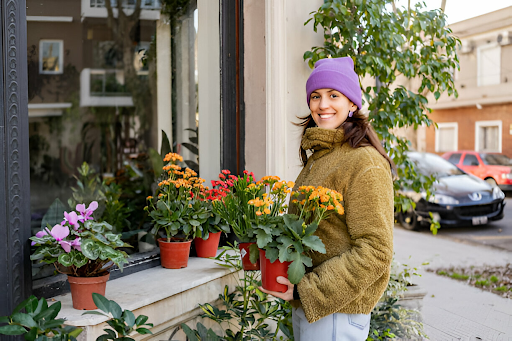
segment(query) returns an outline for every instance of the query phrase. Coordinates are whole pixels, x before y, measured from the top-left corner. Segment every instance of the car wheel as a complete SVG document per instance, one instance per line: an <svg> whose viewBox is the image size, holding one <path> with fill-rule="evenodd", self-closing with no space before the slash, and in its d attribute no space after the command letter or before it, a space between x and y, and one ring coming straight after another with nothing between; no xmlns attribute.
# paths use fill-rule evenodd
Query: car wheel
<svg viewBox="0 0 512 341"><path fill-rule="evenodd" d="M497 182L492 178L486 178L485 181L494 188L495 187L497 187Z"/></svg>
<svg viewBox="0 0 512 341"><path fill-rule="evenodd" d="M405 211L399 212L398 217L399 222L402 227L408 230L413 231L418 231L420 228L420 223L417 216L416 212L411 208L407 211Z"/></svg>

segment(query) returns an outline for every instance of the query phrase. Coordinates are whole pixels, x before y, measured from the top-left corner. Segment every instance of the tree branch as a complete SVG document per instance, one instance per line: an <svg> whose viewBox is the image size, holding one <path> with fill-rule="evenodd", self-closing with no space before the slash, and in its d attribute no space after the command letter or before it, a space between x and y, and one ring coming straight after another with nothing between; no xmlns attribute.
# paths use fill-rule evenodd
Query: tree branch
<svg viewBox="0 0 512 341"><path fill-rule="evenodd" d="M115 17L114 16L113 11L110 0L105 0L105 6L107 10L108 16L107 21L108 27L112 29L114 32L115 35L117 32L117 25L115 25L116 21Z"/></svg>
<svg viewBox="0 0 512 341"><path fill-rule="evenodd" d="M137 0L135 6L134 11L130 16L130 20L138 20L140 16L141 10L141 0Z"/></svg>

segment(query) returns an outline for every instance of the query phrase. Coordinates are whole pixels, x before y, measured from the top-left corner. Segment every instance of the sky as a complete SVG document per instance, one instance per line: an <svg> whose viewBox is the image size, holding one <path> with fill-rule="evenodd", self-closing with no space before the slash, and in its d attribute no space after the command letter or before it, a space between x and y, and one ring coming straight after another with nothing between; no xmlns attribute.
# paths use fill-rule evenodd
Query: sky
<svg viewBox="0 0 512 341"><path fill-rule="evenodd" d="M448 17L448 24L450 24L495 11L507 7L512 6L512 0L446 0L446 5L445 12ZM433 9L441 7L442 0L423 0L426 4L428 9ZM397 5L406 7L409 0L397 0ZM416 0L411 0L411 6L420 1Z"/></svg>

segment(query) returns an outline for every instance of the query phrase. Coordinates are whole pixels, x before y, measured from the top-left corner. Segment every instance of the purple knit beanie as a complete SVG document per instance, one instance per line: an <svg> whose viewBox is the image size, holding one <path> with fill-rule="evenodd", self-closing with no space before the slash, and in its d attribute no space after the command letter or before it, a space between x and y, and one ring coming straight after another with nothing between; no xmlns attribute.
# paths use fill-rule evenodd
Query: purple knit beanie
<svg viewBox="0 0 512 341"><path fill-rule="evenodd" d="M308 107L310 100L310 96L313 91L320 89L333 89L339 91L354 103L360 110L362 106L362 95L358 77L354 70L354 66L352 58L348 57L342 57L338 58L330 58L322 59L316 62L315 67L308 79L306 85Z"/></svg>

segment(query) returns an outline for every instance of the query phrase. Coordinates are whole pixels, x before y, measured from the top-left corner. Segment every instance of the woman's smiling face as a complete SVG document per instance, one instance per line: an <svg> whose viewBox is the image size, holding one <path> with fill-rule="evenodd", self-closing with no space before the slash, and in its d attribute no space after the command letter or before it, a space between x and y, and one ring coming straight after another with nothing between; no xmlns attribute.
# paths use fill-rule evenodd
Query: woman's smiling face
<svg viewBox="0 0 512 341"><path fill-rule="evenodd" d="M311 93L309 106L311 111L312 118L318 127L326 129L337 129L347 119L349 111L355 111L358 107L351 102L348 98L338 91L333 89L318 89Z"/></svg>

